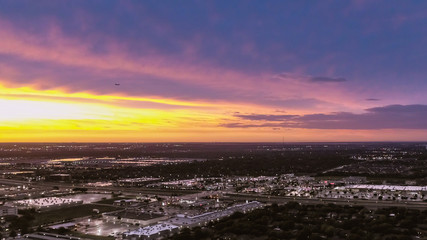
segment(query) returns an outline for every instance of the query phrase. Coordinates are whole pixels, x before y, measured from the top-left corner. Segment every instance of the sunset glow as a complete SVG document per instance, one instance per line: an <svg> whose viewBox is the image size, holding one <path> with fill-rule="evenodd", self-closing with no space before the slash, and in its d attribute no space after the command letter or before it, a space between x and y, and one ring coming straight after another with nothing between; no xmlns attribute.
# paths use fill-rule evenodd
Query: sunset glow
<svg viewBox="0 0 427 240"><path fill-rule="evenodd" d="M235 141L239 142L354 141L427 141L427 87L424 49L427 38L419 29L426 20L418 6L409 5L396 11L386 11L394 7L385 3L380 10L377 4L363 1L345 1L333 6L337 11L331 15L328 3L316 2L304 7L304 3L275 1L236 2L231 5L226 1L187 3L165 2L162 8L147 2L129 1L72 1L68 2L40 1L38 6L28 6L27 1L0 1L0 142L58 142L62 141L83 142L97 141L120 142L200 142ZM311 21L304 18L308 15L313 16ZM399 45L399 51L389 51ZM262 15L257 9L266 9Z"/></svg>

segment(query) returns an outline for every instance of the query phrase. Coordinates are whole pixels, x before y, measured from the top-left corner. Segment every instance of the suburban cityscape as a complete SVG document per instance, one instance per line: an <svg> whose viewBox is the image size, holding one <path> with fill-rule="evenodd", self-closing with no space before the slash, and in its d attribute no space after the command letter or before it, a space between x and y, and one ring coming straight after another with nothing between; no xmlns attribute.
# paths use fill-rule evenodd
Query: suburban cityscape
<svg viewBox="0 0 427 240"><path fill-rule="evenodd" d="M239 214L245 214L275 207L296 204L304 205L354 208L375 219L380 215L375 213L386 208L391 213L385 218L394 218L402 210L418 212L419 217L404 233L414 239L426 238L427 191L426 178L427 147L425 143L382 143L244 144L171 144L2 144L0 156L1 165L0 192L2 197L1 214L2 219L1 234L2 238L29 239L168 239L208 238L216 234L216 225ZM333 159L329 165L307 173L308 168L298 169L293 165L310 164L309 157L305 160L299 158L308 154ZM266 169L248 167L248 173L243 175L235 174L261 157L265 159ZM270 238L281 238L279 233L285 230L278 225L273 228ZM310 235L320 239L335 235L329 231ZM225 160L229 162L228 171L216 171L214 167L223 168ZM204 167L212 170L197 172L192 169ZM404 161L411 162L410 167L395 163ZM185 237L185 231L193 231L198 228L197 232ZM280 157L279 163L266 159ZM328 217L339 214L331 209ZM112 155L99 157L100 152ZM179 171L180 167L192 172ZM176 171L168 171L172 166ZM351 235L351 231L342 234Z"/></svg>

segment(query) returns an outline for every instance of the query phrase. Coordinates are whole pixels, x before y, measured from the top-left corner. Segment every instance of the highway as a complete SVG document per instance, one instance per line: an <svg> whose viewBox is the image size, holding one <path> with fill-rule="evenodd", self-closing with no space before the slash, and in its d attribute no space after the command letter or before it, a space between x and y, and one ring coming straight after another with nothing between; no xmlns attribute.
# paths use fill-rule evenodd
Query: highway
<svg viewBox="0 0 427 240"><path fill-rule="evenodd" d="M427 202L403 201L387 201L373 200L351 199L334 199L322 198L324 199L316 198L294 197L274 196L251 194L229 193L225 195L231 199L240 200L253 200L270 203L285 203L293 201L303 204L328 204L330 203L340 205L363 206L369 209L385 208L392 207L404 207L414 209L423 210L427 210Z"/></svg>
<svg viewBox="0 0 427 240"><path fill-rule="evenodd" d="M84 184L76 184L60 182L43 182L45 181L37 182L31 182L19 180L7 179L0 179L0 184L12 186L26 185L32 188L31 190L28 189L24 191L22 190L18 192L23 193L28 193L35 194L43 192L47 192L53 189L53 187L58 187L60 190L71 189L78 187L81 188L87 188L91 192L113 192L117 193L119 192L123 193L136 194L144 194L166 196L177 195L177 196L200 193L202 191L196 190L191 190L169 189L159 189L140 187L128 187L112 186L102 187L88 186Z"/></svg>

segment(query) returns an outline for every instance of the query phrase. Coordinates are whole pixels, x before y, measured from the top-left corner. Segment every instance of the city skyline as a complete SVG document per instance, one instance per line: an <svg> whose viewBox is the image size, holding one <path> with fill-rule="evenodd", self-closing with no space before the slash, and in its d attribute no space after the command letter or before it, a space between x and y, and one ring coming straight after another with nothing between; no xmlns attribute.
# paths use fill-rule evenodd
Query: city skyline
<svg viewBox="0 0 427 240"><path fill-rule="evenodd" d="M425 62L427 57L424 47L427 43L427 34L421 26L427 21L422 2L372 1L289 2L285 1L193 1L189 2L121 1L37 1L0 1L0 142L252 142L427 141L427 87Z"/></svg>

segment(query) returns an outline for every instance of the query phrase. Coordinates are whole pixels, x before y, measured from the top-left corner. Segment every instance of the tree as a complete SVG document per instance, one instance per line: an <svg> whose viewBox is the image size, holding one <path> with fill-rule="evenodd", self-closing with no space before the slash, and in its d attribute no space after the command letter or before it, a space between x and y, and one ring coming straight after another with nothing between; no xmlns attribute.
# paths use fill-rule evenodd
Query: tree
<svg viewBox="0 0 427 240"><path fill-rule="evenodd" d="M74 190L72 191L79 191L83 193L85 193L89 190L87 188L77 187L72 189Z"/></svg>
<svg viewBox="0 0 427 240"><path fill-rule="evenodd" d="M65 227L60 227L58 230L58 234L64 235L64 234L68 232L68 229L64 228Z"/></svg>
<svg viewBox="0 0 427 240"><path fill-rule="evenodd" d="M9 235L10 237L15 238L17 235L16 231L14 230L12 230Z"/></svg>

